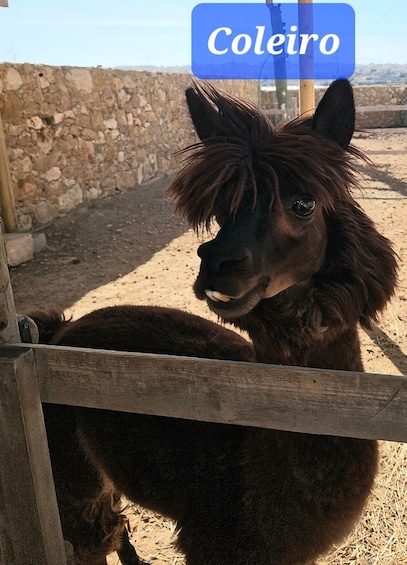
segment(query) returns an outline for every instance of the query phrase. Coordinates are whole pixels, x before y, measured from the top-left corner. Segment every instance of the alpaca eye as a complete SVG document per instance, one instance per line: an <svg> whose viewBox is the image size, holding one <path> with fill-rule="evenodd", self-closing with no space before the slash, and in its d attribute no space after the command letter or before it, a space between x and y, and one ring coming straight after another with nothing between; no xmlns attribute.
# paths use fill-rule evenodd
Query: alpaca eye
<svg viewBox="0 0 407 565"><path fill-rule="evenodd" d="M303 196L293 202L292 209L294 213L298 216L303 218L311 216L315 210L316 204L315 200L307 196Z"/></svg>

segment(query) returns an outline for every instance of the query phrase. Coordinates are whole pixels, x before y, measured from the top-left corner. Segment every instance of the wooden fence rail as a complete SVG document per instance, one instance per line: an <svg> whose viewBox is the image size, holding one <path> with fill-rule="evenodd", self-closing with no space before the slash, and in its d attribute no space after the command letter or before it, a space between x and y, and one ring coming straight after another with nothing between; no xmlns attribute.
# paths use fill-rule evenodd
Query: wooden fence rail
<svg viewBox="0 0 407 565"><path fill-rule="evenodd" d="M407 442L407 377L224 361L41 345L26 346L21 344L0 346L0 500L3 509L0 513L0 565L67 565L54 488L41 406L41 402L73 405L208 421L227 424L244 425L311 433L392 440Z"/></svg>
<svg viewBox="0 0 407 565"><path fill-rule="evenodd" d="M361 114L375 112L385 112L389 111L394 112L396 111L401 112L407 112L407 104L399 104L395 105L387 104L386 105L366 106L360 106L356 107L356 113ZM294 117L298 115L298 111L297 104L295 104L294 108L282 109L273 108L269 109L263 109L262 112L266 115L275 116L279 116L288 117L286 116Z"/></svg>
<svg viewBox="0 0 407 565"><path fill-rule="evenodd" d="M30 349L19 349L3 345L0 349L0 542L0 565L67 565L60 521L52 475L34 356Z"/></svg>
<svg viewBox="0 0 407 565"><path fill-rule="evenodd" d="M334 371L261 364L147 354L94 350L56 346L32 346L39 382L41 401L49 403L65 404L225 423L319 434L382 439L407 442L407 426L401 426L399 422L407 422L407 377L340 371Z"/></svg>

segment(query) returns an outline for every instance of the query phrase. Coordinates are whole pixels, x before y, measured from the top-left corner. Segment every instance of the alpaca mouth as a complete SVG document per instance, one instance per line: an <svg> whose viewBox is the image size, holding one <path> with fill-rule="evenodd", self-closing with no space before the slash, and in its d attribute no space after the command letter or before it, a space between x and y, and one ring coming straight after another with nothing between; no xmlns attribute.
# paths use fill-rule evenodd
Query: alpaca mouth
<svg viewBox="0 0 407 565"><path fill-rule="evenodd" d="M228 295L216 290L210 289L205 289L201 298L206 298L209 308L224 319L230 319L244 315L250 312L264 297L264 293L267 286L266 282L262 282L247 292L239 296Z"/></svg>
<svg viewBox="0 0 407 565"><path fill-rule="evenodd" d="M205 289L205 291L204 291L206 295L211 301L216 302L222 302L226 303L237 298L221 293L221 292L209 289Z"/></svg>

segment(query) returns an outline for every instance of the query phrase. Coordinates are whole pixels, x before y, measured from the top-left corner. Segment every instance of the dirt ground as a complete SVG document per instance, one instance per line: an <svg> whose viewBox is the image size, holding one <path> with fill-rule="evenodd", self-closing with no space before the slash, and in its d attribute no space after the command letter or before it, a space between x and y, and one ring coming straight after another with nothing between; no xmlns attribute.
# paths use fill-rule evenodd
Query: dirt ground
<svg viewBox="0 0 407 565"><path fill-rule="evenodd" d="M191 287L199 265L196 249L199 242L195 234L179 219L174 216L171 202L162 195L169 180L163 179L109 198L88 203L44 229L48 245L32 261L11 270L11 275L17 311L23 313L34 307L55 306L65 310L75 318L99 306L127 303L173 306L215 319L202 303L195 299ZM361 332L365 369L369 372L407 375L407 129L373 130L355 135L354 144L365 150L377 166L376 170L363 169L363 191L357 198L383 233L393 241L400 258L400 281L397 293L377 327L370 335ZM407 445L382 442L382 467L371 502L355 534L320 564L407 565ZM135 508L131 516L132 535L143 557L158 565L184 563L170 545L175 525L153 514ZM117 563L117 558L112 555L111 564Z"/></svg>

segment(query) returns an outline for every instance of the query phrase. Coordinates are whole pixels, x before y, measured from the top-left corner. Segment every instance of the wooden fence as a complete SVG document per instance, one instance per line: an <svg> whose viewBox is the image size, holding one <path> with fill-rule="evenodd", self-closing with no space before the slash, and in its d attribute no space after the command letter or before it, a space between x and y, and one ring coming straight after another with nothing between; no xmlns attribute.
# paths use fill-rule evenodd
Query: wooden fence
<svg viewBox="0 0 407 565"><path fill-rule="evenodd" d="M396 104L398 105L386 104L388 105L366 106L356 106L356 114L362 116L366 114L372 113L385 112L407 112L407 104ZM282 109L273 108L271 109L263 109L262 112L266 115L273 117L275 117L276 122L280 121L280 120L289 118L291 119L297 117L299 112L297 105L297 100L298 99L294 98L294 108Z"/></svg>

